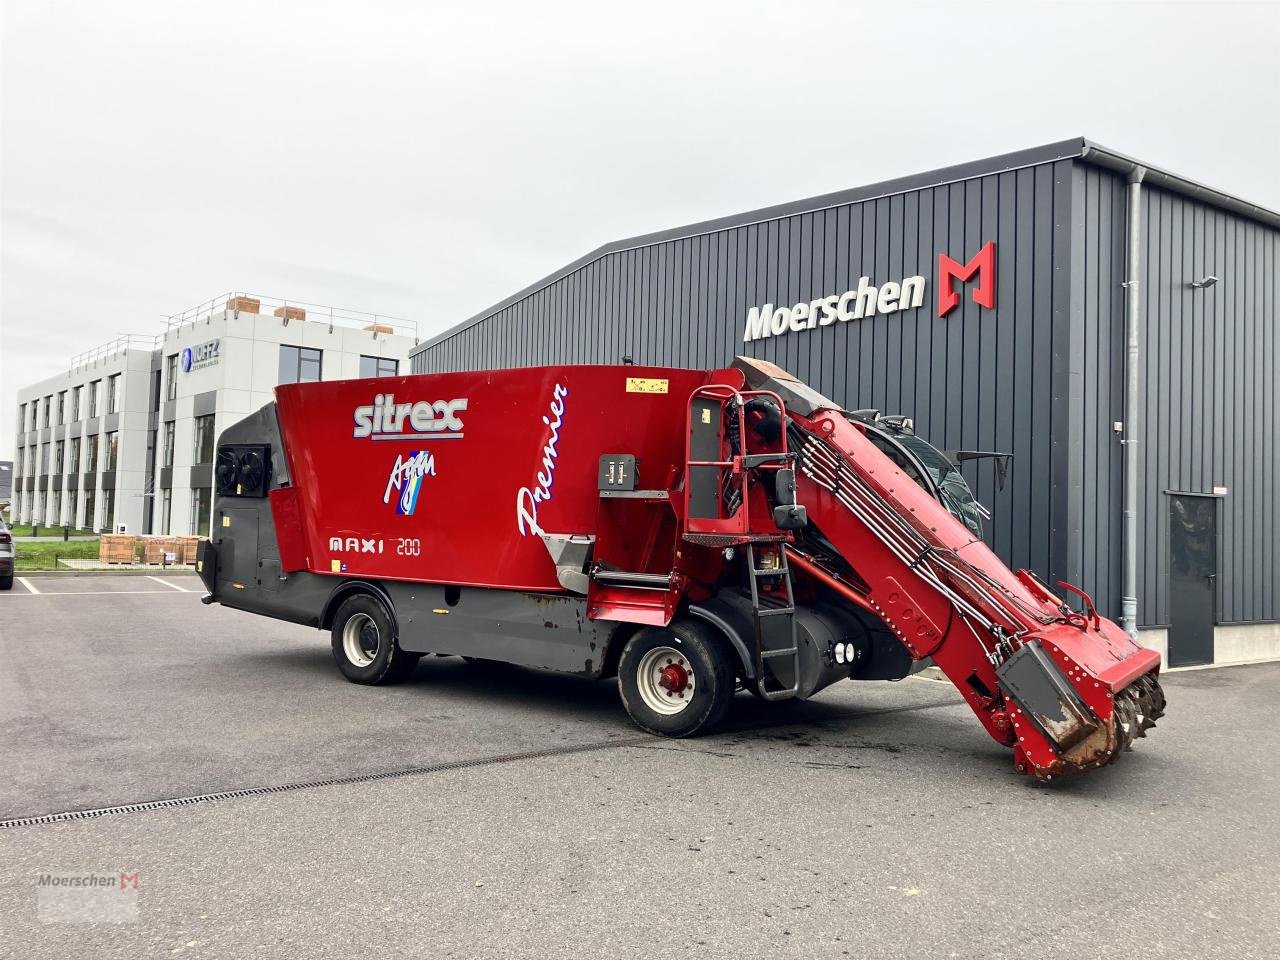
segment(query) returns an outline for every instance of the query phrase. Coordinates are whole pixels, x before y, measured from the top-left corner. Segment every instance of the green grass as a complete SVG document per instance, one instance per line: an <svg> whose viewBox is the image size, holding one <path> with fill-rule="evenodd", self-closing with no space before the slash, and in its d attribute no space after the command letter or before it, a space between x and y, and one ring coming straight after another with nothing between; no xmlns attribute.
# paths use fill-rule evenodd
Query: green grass
<svg viewBox="0 0 1280 960"><path fill-rule="evenodd" d="M34 536L33 527L29 524L20 524L18 525L10 525L10 529L13 536ZM63 532L62 527L45 525L39 525L40 536L62 536ZM95 531L76 529L72 529L69 534L73 536L93 535Z"/></svg>
<svg viewBox="0 0 1280 960"><path fill-rule="evenodd" d="M40 570L52 570L58 568L58 559L97 559L99 555L99 541L95 539L91 541L53 542L37 542L15 543L16 557L15 568L17 572Z"/></svg>

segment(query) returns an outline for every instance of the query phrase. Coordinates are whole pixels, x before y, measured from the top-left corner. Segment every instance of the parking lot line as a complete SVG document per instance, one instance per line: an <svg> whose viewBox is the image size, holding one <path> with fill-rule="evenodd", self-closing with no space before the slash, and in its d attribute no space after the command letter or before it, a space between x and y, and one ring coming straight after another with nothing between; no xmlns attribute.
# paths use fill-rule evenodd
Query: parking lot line
<svg viewBox="0 0 1280 960"><path fill-rule="evenodd" d="M16 579L32 594L39 595L41 591L35 588L27 578L19 577Z"/></svg>
<svg viewBox="0 0 1280 960"><path fill-rule="evenodd" d="M148 579L164 585L174 590L181 592L192 592L183 587L177 585L153 575L148 575Z"/></svg>
<svg viewBox="0 0 1280 960"><path fill-rule="evenodd" d="M35 592L30 594L9 594L10 598L29 596L39 596L46 599L81 596L99 595L124 596L147 595L172 595L172 590L155 590L119 591L104 591L100 590L48 593Z"/></svg>

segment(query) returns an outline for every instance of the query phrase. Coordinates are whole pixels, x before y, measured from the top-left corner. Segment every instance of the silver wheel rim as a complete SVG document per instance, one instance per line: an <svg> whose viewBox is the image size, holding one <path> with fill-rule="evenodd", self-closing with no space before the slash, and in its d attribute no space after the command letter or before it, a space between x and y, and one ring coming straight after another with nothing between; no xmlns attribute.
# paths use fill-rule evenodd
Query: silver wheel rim
<svg viewBox="0 0 1280 960"><path fill-rule="evenodd" d="M642 655L636 671L637 686L642 700L647 707L656 713L667 716L678 714L689 707L696 689L696 680L693 668L683 651L669 646L659 646Z"/></svg>
<svg viewBox="0 0 1280 960"><path fill-rule="evenodd" d="M343 627L342 642L345 656L354 666L364 668L372 664L377 654L381 641L380 632L376 623L367 613L356 613L349 618Z"/></svg>

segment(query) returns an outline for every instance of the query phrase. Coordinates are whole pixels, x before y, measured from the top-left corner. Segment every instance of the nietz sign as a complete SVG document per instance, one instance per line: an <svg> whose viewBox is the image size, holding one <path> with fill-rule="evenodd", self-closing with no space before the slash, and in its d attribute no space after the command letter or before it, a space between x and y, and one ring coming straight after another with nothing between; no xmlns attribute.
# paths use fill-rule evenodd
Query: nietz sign
<svg viewBox="0 0 1280 960"><path fill-rule="evenodd" d="M837 321L845 322L922 307L924 302L926 278L920 274L877 285L867 276L860 277L857 288L788 306L775 307L773 303L753 306L748 310L743 338L744 342L829 326ZM976 304L989 309L995 307L995 243L991 240L968 263L961 264L943 253L938 256L938 317L945 317L960 303L960 295L954 288L957 281L962 283L977 277L977 284L971 293Z"/></svg>
<svg viewBox="0 0 1280 960"><path fill-rule="evenodd" d="M183 349L180 356L180 365L183 372L188 373L193 370L205 368L216 364L220 358L220 339L215 339L207 342Z"/></svg>

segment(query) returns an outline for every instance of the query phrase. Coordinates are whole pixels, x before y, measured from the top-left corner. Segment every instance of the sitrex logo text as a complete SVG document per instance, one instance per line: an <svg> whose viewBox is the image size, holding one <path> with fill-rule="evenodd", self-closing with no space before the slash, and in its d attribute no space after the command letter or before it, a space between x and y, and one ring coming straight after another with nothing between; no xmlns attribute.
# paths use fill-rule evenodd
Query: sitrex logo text
<svg viewBox="0 0 1280 960"><path fill-rule="evenodd" d="M457 414L467 411L468 400L464 398L406 403L397 403L393 394L376 394L373 404L355 408L353 438L377 440L406 440L461 439L464 424Z"/></svg>
<svg viewBox="0 0 1280 960"><path fill-rule="evenodd" d="M773 303L752 306L747 313L743 338L744 342L806 331L840 322L846 322L918 308L924 305L926 280L921 274L875 285L869 276L862 276L856 288L787 306L775 307ZM941 252L938 257L938 317L945 317L961 303L956 284L977 280L971 291L974 302L988 309L995 308L995 243L990 241L964 265Z"/></svg>

